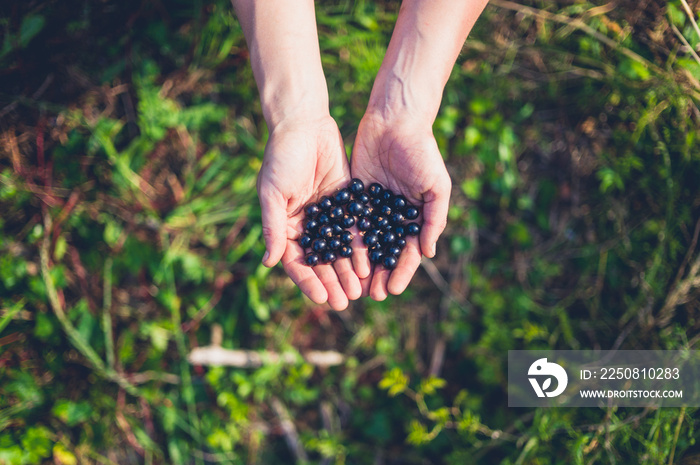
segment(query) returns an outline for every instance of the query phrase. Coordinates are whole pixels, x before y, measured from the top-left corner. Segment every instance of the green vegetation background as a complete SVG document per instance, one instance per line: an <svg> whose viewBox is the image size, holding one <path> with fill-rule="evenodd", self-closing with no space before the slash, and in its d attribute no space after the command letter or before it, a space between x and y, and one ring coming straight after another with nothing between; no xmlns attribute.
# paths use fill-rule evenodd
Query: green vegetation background
<svg viewBox="0 0 700 465"><path fill-rule="evenodd" d="M0 6L0 411L0 464L74 463L391 464L700 464L696 409L508 409L506 353L510 349L697 349L699 333L700 233L700 77L698 1L492 1L474 29L448 83L434 130L454 183L449 223L434 261L426 261L404 295L377 302L362 299L340 314L306 301L278 267L270 271L259 265L263 249L255 182L267 136L241 31L226 0L129 0L79 1L33 0ZM332 108L349 150L397 14L396 1L318 3L320 39ZM266 357L258 368L192 366L186 358L194 348L210 345L218 327L223 348L289 354L291 365ZM340 367L315 367L301 357L309 350L336 351L345 357Z"/></svg>

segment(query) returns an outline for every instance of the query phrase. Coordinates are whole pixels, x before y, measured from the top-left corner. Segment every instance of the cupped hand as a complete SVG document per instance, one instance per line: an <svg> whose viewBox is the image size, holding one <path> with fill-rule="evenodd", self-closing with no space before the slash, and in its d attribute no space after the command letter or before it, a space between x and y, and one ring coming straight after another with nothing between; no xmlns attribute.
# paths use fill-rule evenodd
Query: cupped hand
<svg viewBox="0 0 700 465"><path fill-rule="evenodd" d="M376 181L395 193L404 195L408 201L419 208L422 212L418 220L422 227L419 237L409 237L395 269L391 271L376 265L370 278L362 279L363 294L368 294L375 300L384 300L389 293L397 295L405 290L420 264L421 254L431 258L436 254L436 242L446 225L451 189L451 181L429 124L410 119L392 118L391 122L381 115L366 113L359 126L351 159L351 171L353 176L362 179L366 185Z"/></svg>
<svg viewBox="0 0 700 465"><path fill-rule="evenodd" d="M312 268L304 264L304 251L297 241L303 231L304 207L324 194L330 194L350 180L350 172L342 139L335 121L329 115L317 118L297 119L292 122L281 122L272 129L265 151L263 164L258 177L257 188L262 210L263 235L266 246L263 264L271 268L281 260L286 273L310 299L319 304L327 301L336 311L346 308L349 301L361 297L362 290L356 267L360 272L360 277L365 278L370 272L369 266L361 261L354 267L351 260L340 258L333 264L320 264Z"/></svg>

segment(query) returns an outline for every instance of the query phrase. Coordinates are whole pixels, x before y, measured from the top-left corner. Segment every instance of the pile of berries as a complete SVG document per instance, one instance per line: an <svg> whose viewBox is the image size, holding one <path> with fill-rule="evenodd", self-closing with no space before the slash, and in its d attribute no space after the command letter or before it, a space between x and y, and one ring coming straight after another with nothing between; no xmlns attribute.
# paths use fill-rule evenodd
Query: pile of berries
<svg viewBox="0 0 700 465"><path fill-rule="evenodd" d="M347 258L352 256L353 250L350 245L354 237L349 229L356 225L368 250L370 262L383 265L387 269L395 268L402 250L406 245L406 237L419 235L420 225L415 222L405 222L417 219L419 215L418 209L410 204L404 196L395 194L377 183L370 184L366 192L363 182L358 179L353 179L347 187L337 190L332 197L323 196L318 203L313 203L306 206L305 230L299 240L301 246L306 250L305 263L311 267L321 263L332 263L340 257Z"/></svg>

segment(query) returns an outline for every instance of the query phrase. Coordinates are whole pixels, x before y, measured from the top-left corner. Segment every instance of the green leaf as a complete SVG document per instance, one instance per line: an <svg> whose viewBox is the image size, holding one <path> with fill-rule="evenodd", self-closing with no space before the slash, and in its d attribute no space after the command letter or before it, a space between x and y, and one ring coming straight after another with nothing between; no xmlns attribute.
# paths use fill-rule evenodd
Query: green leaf
<svg viewBox="0 0 700 465"><path fill-rule="evenodd" d="M26 15L24 18L20 27L19 40L20 45L22 48L26 47L29 43L43 28L45 24L45 17L38 15Z"/></svg>

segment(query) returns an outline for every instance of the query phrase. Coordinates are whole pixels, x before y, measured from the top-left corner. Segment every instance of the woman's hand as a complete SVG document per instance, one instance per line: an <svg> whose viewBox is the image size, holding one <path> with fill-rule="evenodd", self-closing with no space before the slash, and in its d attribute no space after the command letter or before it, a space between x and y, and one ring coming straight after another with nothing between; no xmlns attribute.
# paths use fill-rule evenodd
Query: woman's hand
<svg viewBox="0 0 700 465"><path fill-rule="evenodd" d="M362 289L351 260L340 258L333 264L320 264L313 268L304 264L304 251L297 241L303 231L304 207L309 203L317 200L322 195L331 195L338 187L344 187L350 179L350 172L342 139L335 121L329 115L317 118L295 118L290 122L282 121L272 129L265 151L263 165L259 174L257 187L262 209L263 234L267 250L263 259L263 265L273 266L281 260L285 270L290 277L310 299L319 304L328 301L332 309L341 310L347 307L349 300L355 300L361 296ZM370 273L368 264L360 259L358 268L363 278Z"/></svg>
<svg viewBox="0 0 700 465"><path fill-rule="evenodd" d="M405 248L399 259L397 267L392 271L376 266L370 280L363 279L364 294L368 292L374 300L384 300L389 293L397 295L403 292L420 264L421 256L433 257L436 252L436 241L445 228L451 190L451 181L429 124L410 119L392 118L388 120L384 115L367 112L359 125L351 160L352 175L363 180L366 186L373 182L378 182L395 193L403 195L422 212L417 222L422 223L422 229L419 237L409 237Z"/></svg>

